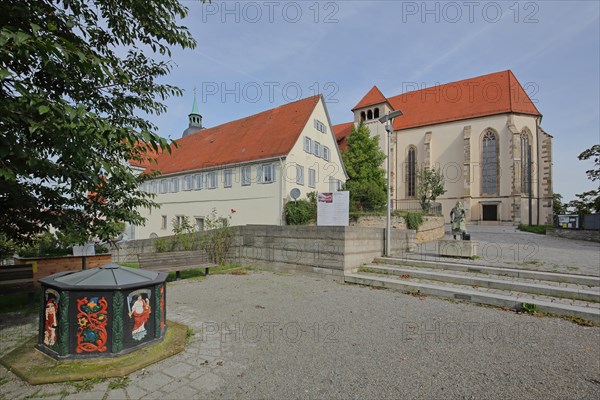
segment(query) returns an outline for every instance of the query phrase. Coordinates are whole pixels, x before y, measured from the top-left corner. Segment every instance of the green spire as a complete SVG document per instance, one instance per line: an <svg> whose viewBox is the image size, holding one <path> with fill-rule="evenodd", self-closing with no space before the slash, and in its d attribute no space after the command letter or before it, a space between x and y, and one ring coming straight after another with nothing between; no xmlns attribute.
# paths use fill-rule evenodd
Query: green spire
<svg viewBox="0 0 600 400"><path fill-rule="evenodd" d="M191 114L194 114L199 115L199 113L196 96L196 89L194 86L194 98L193 105L192 109Z"/></svg>

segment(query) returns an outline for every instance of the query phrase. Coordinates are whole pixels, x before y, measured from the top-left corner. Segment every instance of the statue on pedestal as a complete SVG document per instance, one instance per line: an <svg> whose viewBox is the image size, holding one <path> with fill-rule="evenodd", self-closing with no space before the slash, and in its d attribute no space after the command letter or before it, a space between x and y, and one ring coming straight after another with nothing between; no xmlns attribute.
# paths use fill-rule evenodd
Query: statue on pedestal
<svg viewBox="0 0 600 400"><path fill-rule="evenodd" d="M453 239L457 239L457 234L462 239L466 233L466 226L465 222L466 218L466 212L461 203L457 200L455 207L451 210L450 215Z"/></svg>

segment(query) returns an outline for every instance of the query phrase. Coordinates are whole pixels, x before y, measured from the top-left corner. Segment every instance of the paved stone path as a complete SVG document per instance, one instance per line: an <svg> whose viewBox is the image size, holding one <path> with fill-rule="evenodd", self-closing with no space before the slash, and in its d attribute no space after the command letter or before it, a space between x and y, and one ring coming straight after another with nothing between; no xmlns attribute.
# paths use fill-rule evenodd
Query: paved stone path
<svg viewBox="0 0 600 400"><path fill-rule="evenodd" d="M184 352L130 375L130 382L123 388L109 390L110 379L78 392L72 384L26 385L4 368L0 368L0 396L6 399L44 398L59 399L202 399L363 398L526 399L597 399L600 392L600 328L583 327L561 319L537 317L431 298L414 297L391 291L336 283L312 277L261 272L241 276L216 275L202 281L186 280L168 284L168 317L193 327L194 335ZM35 318L0 315L0 351L4 354L35 330Z"/></svg>
<svg viewBox="0 0 600 400"><path fill-rule="evenodd" d="M600 243L566 239L519 231L513 226L485 226L474 225L466 227L471 236L471 240L478 242L478 259L460 261L481 265L512 268L520 268L544 271L600 276ZM405 258L433 261L437 260L446 261L458 261L454 258L446 258L438 256L437 241L418 245L414 252L405 254ZM446 231L449 235L451 231L450 226L446 224Z"/></svg>

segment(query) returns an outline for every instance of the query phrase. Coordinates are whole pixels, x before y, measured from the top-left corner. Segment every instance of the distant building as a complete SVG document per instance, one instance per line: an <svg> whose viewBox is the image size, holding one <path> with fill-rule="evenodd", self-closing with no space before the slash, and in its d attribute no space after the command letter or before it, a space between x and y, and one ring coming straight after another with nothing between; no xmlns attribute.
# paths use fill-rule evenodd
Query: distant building
<svg viewBox="0 0 600 400"><path fill-rule="evenodd" d="M401 110L404 115L395 119L390 149L392 176L391 191L394 209L414 208L416 202L416 172L418 168L440 168L445 176L446 194L439 198L446 219L457 200L463 202L470 222L494 222L527 223L529 215L529 186L533 197L532 224L552 223L552 137L541 128L542 116L512 72L509 70L411 92L387 98L375 85L353 108L354 121L334 126L338 147L343 150L347 147L347 138L353 126L364 123L373 135L379 136L381 149L387 154L386 131L378 119L390 111ZM532 162L531 176L527 174L529 161ZM530 144L532 153L526 152Z"/></svg>
<svg viewBox="0 0 600 400"><path fill-rule="evenodd" d="M171 153L159 154L156 164L148 165L131 164L141 172L159 169L161 176L144 184L142 190L156 194L155 200L161 208L139 211L148 220L144 226L129 227L126 233L128 239L140 239L172 235L173 223L187 216L199 230L203 229L206 216L210 214L213 208L222 216L232 215L231 223L235 225L256 224L284 225L284 205L290 199L290 190L298 188L303 199L311 191L336 191L347 179L323 97L318 95L288 104L238 120L210 128L202 128L202 121L195 100L190 117L190 125Z"/></svg>

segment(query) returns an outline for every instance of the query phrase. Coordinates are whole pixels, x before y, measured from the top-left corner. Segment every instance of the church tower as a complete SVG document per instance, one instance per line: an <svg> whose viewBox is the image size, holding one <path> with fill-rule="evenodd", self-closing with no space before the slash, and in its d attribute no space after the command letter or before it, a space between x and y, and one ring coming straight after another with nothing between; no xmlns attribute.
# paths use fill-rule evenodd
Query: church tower
<svg viewBox="0 0 600 400"><path fill-rule="evenodd" d="M197 132L203 129L202 124L202 117L199 113L196 96L196 89L194 89L194 98L192 110L188 116L189 120L189 125L187 129L183 133L182 137L184 137Z"/></svg>

